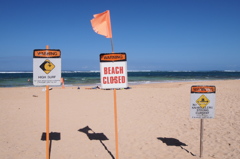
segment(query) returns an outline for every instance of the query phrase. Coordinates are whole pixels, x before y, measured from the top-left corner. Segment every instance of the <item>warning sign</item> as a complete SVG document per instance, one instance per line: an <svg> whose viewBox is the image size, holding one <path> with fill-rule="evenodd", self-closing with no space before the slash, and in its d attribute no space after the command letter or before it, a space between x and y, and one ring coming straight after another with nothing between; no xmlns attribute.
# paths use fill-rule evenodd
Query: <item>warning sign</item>
<svg viewBox="0 0 240 159"><path fill-rule="evenodd" d="M33 51L33 84L36 85L42 86L45 85L59 85L62 83L60 82L61 76L61 54L60 50L52 49L39 49Z"/></svg>
<svg viewBox="0 0 240 159"><path fill-rule="evenodd" d="M105 89L120 88L124 88L128 87L127 70L126 53L108 53L106 54L100 54L100 64L101 82L101 87Z"/></svg>
<svg viewBox="0 0 240 159"><path fill-rule="evenodd" d="M191 118L198 118L202 119L207 118L214 118L215 110L215 97L216 87L214 86L192 86L191 91L191 97L190 114Z"/></svg>

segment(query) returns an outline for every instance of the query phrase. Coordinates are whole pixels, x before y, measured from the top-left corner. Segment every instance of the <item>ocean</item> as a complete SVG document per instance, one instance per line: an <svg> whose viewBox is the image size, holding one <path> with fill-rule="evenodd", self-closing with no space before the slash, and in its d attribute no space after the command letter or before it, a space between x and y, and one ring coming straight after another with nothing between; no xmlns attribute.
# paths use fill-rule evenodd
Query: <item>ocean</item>
<svg viewBox="0 0 240 159"><path fill-rule="evenodd" d="M240 72L234 71L202 71L196 72L192 71L186 72L174 72L168 71L170 72L162 71L128 71L128 82L129 86L137 84L158 83L178 82L187 81L198 81L221 80L240 80ZM65 86L96 86L96 85L100 86L100 72L92 71L87 72L75 71L63 71L62 76L65 82ZM0 72L0 87L34 87L32 82L33 78L33 72Z"/></svg>

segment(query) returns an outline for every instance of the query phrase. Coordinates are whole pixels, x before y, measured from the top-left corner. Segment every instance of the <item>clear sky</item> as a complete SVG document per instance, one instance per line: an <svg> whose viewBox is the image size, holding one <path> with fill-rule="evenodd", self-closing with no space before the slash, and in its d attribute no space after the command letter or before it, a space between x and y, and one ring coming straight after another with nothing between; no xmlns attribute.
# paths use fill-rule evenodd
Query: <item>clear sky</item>
<svg viewBox="0 0 240 159"><path fill-rule="evenodd" d="M126 52L127 58L128 70L148 70L171 71L228 70L240 70L240 0L0 0L0 71L32 71L33 66L33 49L45 49L45 45L49 45L51 49L60 49L62 53L62 70L99 70L99 57L100 53L111 53L111 44L110 39L98 34L93 31L90 21L95 14L110 10L111 18L114 52Z"/></svg>

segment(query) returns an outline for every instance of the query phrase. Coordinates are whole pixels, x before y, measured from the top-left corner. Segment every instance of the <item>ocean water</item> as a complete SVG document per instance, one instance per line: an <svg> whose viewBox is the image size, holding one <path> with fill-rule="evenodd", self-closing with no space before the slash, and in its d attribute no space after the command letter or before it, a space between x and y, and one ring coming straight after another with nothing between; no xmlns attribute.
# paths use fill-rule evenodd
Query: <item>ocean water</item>
<svg viewBox="0 0 240 159"><path fill-rule="evenodd" d="M228 80L233 79L240 80L240 72L234 71L217 71L183 72L178 72L144 71L129 71L128 74L128 81L129 85L139 84L154 83L172 82L187 81L193 81L216 80ZM62 76L65 81L65 86L89 86L100 85L100 72L95 72L91 71L87 72L75 71L63 71ZM32 79L33 79L33 72L0 72L0 87L33 87Z"/></svg>

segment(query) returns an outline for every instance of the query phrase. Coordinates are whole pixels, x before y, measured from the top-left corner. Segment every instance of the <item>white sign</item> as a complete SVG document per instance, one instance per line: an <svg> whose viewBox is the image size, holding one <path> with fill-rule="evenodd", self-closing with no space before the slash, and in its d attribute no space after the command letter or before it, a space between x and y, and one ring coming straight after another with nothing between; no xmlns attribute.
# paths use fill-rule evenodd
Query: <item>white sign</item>
<svg viewBox="0 0 240 159"><path fill-rule="evenodd" d="M128 87L127 69L126 54L124 53L111 53L107 54L100 54L100 68L101 88L105 89L124 88Z"/></svg>
<svg viewBox="0 0 240 159"><path fill-rule="evenodd" d="M216 90L215 86L192 86L191 91L191 99L190 110L190 114L191 118L198 118L202 119L209 118L214 118L215 112L215 94Z"/></svg>
<svg viewBox="0 0 240 159"><path fill-rule="evenodd" d="M46 49L37 50L34 50L33 55L33 84L37 86L54 85L61 85L60 78L61 80L61 54L60 50Z"/></svg>

